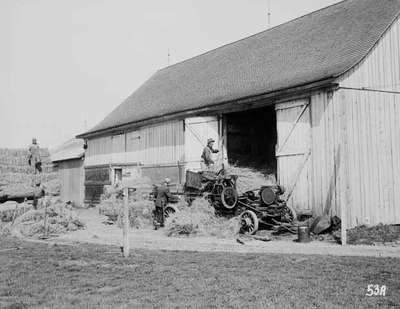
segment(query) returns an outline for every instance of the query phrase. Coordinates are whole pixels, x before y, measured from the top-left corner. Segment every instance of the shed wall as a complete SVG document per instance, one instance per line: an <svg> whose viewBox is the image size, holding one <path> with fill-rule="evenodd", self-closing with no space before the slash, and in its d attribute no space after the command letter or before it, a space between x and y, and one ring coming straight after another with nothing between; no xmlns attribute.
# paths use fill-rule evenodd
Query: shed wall
<svg viewBox="0 0 400 309"><path fill-rule="evenodd" d="M58 163L58 167L59 179L61 183L60 198L64 201L73 201L77 205L82 205L84 198L84 176L83 159L73 159L75 160L62 161Z"/></svg>

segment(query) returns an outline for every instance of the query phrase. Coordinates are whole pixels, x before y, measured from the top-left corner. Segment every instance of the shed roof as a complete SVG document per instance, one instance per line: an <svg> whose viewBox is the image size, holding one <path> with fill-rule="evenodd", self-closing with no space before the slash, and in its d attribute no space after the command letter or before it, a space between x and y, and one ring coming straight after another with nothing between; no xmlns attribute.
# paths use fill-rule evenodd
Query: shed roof
<svg viewBox="0 0 400 309"><path fill-rule="evenodd" d="M69 140L60 146L52 150L50 155L51 159L52 162L56 162L75 159L79 159L83 157L84 155L83 141L84 140L72 138L74 139Z"/></svg>
<svg viewBox="0 0 400 309"><path fill-rule="evenodd" d="M209 106L238 99L290 88L334 77L338 77L357 64L364 58L398 16L400 11L400 0L347 0L314 12L233 43L223 46L187 60L167 67L158 71L96 126L78 137L83 137L89 134L98 133L108 129L165 115Z"/></svg>

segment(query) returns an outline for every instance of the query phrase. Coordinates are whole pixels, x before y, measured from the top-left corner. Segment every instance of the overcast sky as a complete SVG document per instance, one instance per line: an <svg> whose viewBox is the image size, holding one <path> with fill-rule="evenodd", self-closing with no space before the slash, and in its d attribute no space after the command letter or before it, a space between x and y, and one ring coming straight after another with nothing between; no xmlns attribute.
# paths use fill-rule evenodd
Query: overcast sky
<svg viewBox="0 0 400 309"><path fill-rule="evenodd" d="M44 147L53 147L94 126L100 121L156 71L168 64L168 48L170 51L170 65L223 45L267 29L267 16L268 0L170 0L166 1L102 0L0 0L0 147L27 147L33 136L37 137L40 145ZM271 0L271 26L277 25L339 1L331 0Z"/></svg>

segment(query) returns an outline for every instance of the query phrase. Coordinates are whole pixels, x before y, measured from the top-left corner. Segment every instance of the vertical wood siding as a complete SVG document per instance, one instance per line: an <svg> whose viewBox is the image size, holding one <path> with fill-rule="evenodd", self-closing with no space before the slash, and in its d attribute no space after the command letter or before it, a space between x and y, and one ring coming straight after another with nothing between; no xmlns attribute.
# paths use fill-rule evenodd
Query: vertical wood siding
<svg viewBox="0 0 400 309"><path fill-rule="evenodd" d="M343 157L341 143L341 135L340 110L339 101L335 101L332 92L328 92L323 91L311 95L311 125L312 129L311 134L312 138L311 153L311 171L311 201L313 210L319 215L325 212L332 215L339 215L340 195L340 171L343 166Z"/></svg>
<svg viewBox="0 0 400 309"><path fill-rule="evenodd" d="M183 121L175 121L173 122L168 122L157 125L142 128L122 134L92 139L88 140L88 148L85 163L86 166L107 164L142 164L146 165L169 164L177 164L178 161L183 161L184 155L184 146Z"/></svg>
<svg viewBox="0 0 400 309"><path fill-rule="evenodd" d="M381 39L364 60L344 75L340 81L340 86L360 88L364 87L374 89L385 90L400 91L400 19L397 20Z"/></svg>
<svg viewBox="0 0 400 309"><path fill-rule="evenodd" d="M217 116L210 116L208 117L194 117L185 119L185 157L186 169L195 170L200 170L200 165L201 155L204 147L206 146L208 138L212 138L215 140L215 144L218 148L219 142L219 121ZM221 155L219 152L218 155L213 155L216 164ZM222 164L222 156L220 161Z"/></svg>
<svg viewBox="0 0 400 309"><path fill-rule="evenodd" d="M400 223L400 217L400 95L384 93L358 91L342 89L344 102L346 110L346 125L348 160L348 185L350 194L346 201L348 212L348 221L352 226L367 223L376 224L381 223Z"/></svg>
<svg viewBox="0 0 400 309"><path fill-rule="evenodd" d="M84 175L83 160L80 159L76 160L72 160L60 162L58 164L58 172L61 185L60 198L64 201L72 201L76 204L82 206L84 198Z"/></svg>
<svg viewBox="0 0 400 309"><path fill-rule="evenodd" d="M296 182L295 187L290 199L288 201L289 205L297 209L310 209L311 205L310 199L311 171L310 161L308 155L311 149L311 127L310 108L308 99L297 100L276 105L277 123L277 148L278 178L279 183L288 189L292 186L294 181ZM297 123L294 122L302 114Z"/></svg>
<svg viewBox="0 0 400 309"><path fill-rule="evenodd" d="M340 82L340 87L361 88L368 88L376 91L348 89L341 89L346 109L349 170L349 175L348 220L352 226L364 223L376 224L381 223L400 223L400 94L380 92L375 90L392 91L400 91L400 23L399 18L387 32L371 52L360 64L343 76Z"/></svg>

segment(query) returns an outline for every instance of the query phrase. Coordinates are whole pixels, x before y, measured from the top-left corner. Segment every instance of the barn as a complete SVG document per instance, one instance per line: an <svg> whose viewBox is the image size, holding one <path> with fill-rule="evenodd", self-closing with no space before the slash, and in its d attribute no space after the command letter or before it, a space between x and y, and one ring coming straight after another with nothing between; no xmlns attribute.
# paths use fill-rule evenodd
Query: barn
<svg viewBox="0 0 400 309"><path fill-rule="evenodd" d="M149 176L155 182L167 176L182 184L185 170L199 168L200 154L208 137L213 137L220 150L220 161L242 165L250 160L269 167L283 186L293 188L289 202L294 208L341 216L351 226L362 224L400 223L400 20L400 0L347 0L184 61L159 70L94 128L78 136L87 144L85 159L85 200L97 200L104 183L112 183L115 179L137 175Z"/></svg>
<svg viewBox="0 0 400 309"><path fill-rule="evenodd" d="M74 202L75 205L79 206L83 206L84 194L84 185L83 181L84 177L84 147L83 140L79 139L71 139L51 151L51 160L53 164L53 169L58 173L58 177L61 186L60 191L60 198L65 202L69 201Z"/></svg>

